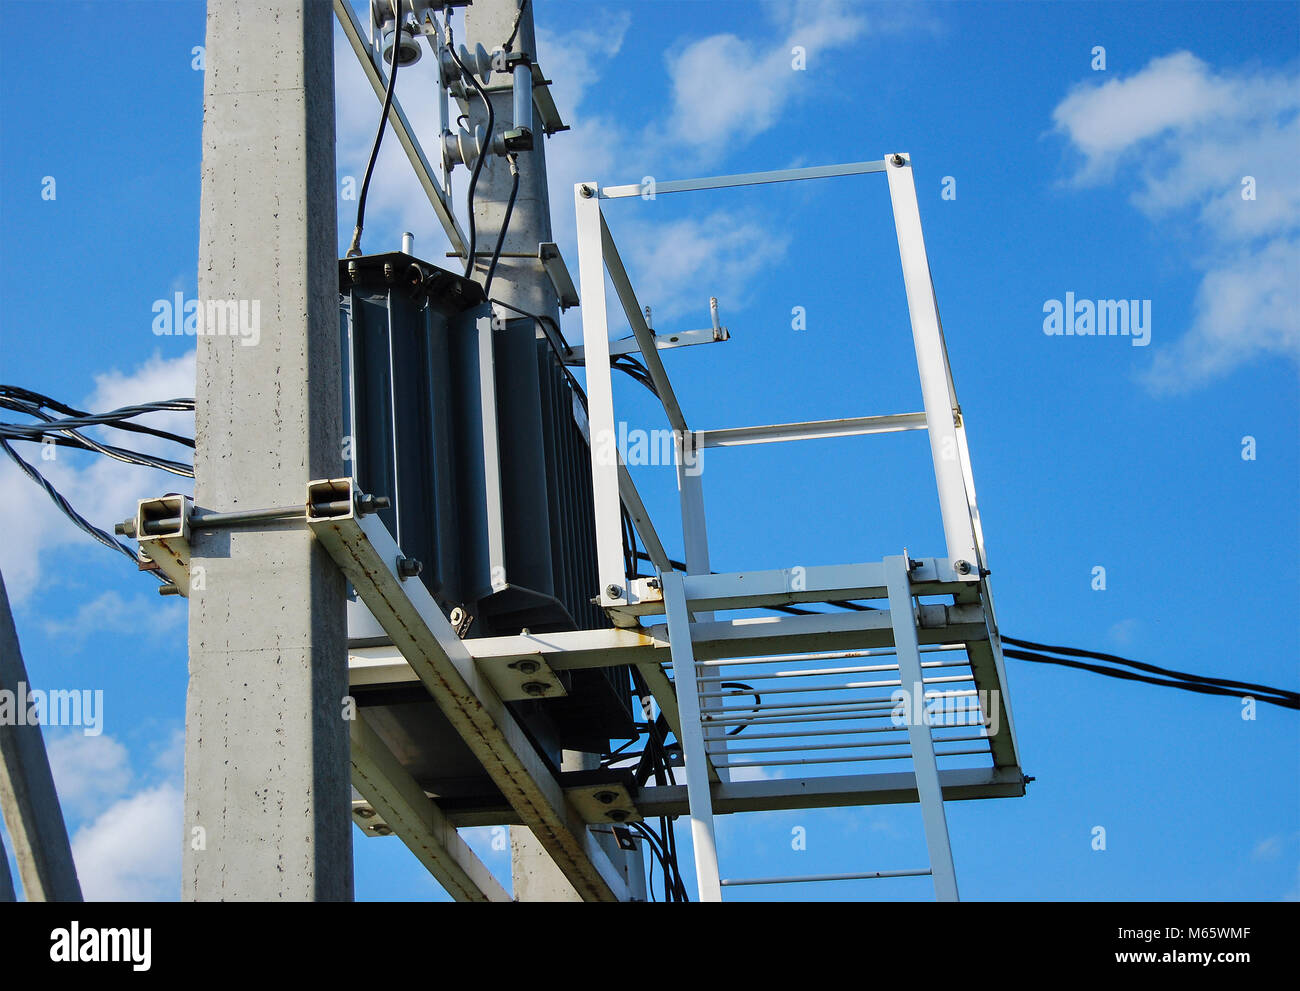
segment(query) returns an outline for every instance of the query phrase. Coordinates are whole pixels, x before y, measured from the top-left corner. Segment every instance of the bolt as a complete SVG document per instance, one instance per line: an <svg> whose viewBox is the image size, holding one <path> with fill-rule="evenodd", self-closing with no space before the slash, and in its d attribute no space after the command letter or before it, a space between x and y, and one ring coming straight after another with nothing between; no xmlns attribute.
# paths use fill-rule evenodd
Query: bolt
<svg viewBox="0 0 1300 991"><path fill-rule="evenodd" d="M390 827L384 824L377 824L372 827L373 833L380 836L385 836L389 835L393 832Z"/></svg>
<svg viewBox="0 0 1300 991"><path fill-rule="evenodd" d="M611 584L606 587L605 591L607 596L612 599L619 599L623 597L623 591L617 584Z"/></svg>
<svg viewBox="0 0 1300 991"><path fill-rule="evenodd" d="M607 812L606 817L616 822L622 822L626 820L629 815L627 811L622 809L615 809Z"/></svg>
<svg viewBox="0 0 1300 991"><path fill-rule="evenodd" d="M661 588L661 581L657 578L651 578L647 580L647 587L651 588L656 590Z"/></svg>
<svg viewBox="0 0 1300 991"><path fill-rule="evenodd" d="M954 565L954 569L960 574L964 575L970 573L972 569L970 563L964 560L957 560Z"/></svg>
<svg viewBox="0 0 1300 991"><path fill-rule="evenodd" d="M549 687L545 682L535 681L525 683L521 686L526 695L537 697L544 695L547 691Z"/></svg>
<svg viewBox="0 0 1300 991"><path fill-rule="evenodd" d="M583 198L591 198L594 194L594 190L591 186L583 184L580 188L580 193Z"/></svg>
<svg viewBox="0 0 1300 991"><path fill-rule="evenodd" d="M160 585L158 592L162 596L173 596L181 594L179 588L174 584Z"/></svg>
<svg viewBox="0 0 1300 991"><path fill-rule="evenodd" d="M356 810L356 814L361 818L368 819L375 816L375 811L368 807L363 807Z"/></svg>
<svg viewBox="0 0 1300 991"><path fill-rule="evenodd" d="M402 580L417 577L422 570L422 563L417 559L405 557L399 557L397 564L397 573Z"/></svg>
<svg viewBox="0 0 1300 991"><path fill-rule="evenodd" d="M609 790L603 790L594 794L594 799L604 805L610 805L618 798L617 793Z"/></svg>
<svg viewBox="0 0 1300 991"><path fill-rule="evenodd" d="M902 155L897 153L891 156L891 163L897 167L900 167L904 165L905 161Z"/></svg>
<svg viewBox="0 0 1300 991"><path fill-rule="evenodd" d="M530 675L539 670L540 665L535 660L521 660L513 666L524 675Z"/></svg>
<svg viewBox="0 0 1300 991"><path fill-rule="evenodd" d="M377 496L358 492L356 496L356 511L359 516L369 515L382 508L387 508L392 504L388 496Z"/></svg>
<svg viewBox="0 0 1300 991"><path fill-rule="evenodd" d="M136 522L133 518L124 521L115 525L114 532L118 535L123 535L133 538L137 536Z"/></svg>

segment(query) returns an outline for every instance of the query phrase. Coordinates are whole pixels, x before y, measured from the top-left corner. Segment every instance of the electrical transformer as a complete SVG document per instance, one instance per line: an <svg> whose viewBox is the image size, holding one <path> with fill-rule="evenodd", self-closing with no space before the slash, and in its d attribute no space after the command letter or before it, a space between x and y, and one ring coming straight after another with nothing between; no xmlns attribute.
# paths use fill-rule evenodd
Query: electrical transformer
<svg viewBox="0 0 1300 991"><path fill-rule="evenodd" d="M340 328L344 369L346 461L360 490L391 500L379 514L406 557L420 561L419 579L465 638L607 627L605 613L592 603L598 588L589 447L574 412L580 398L555 350L529 317L497 321L477 282L395 251L340 261ZM553 756L560 748L605 753L611 740L634 736L630 679L625 667L561 672L567 696L512 704L541 751ZM436 758L420 783L448 799L451 779L474 792L479 785L472 757L417 683L355 694L378 731ZM354 594L348 602L349 643L354 647L387 645L388 637Z"/></svg>

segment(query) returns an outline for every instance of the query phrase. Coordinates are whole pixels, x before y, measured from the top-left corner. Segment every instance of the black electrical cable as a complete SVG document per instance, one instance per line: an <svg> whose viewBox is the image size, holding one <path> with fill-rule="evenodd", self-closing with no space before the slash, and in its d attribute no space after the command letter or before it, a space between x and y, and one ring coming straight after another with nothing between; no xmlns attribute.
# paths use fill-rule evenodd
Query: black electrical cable
<svg viewBox="0 0 1300 991"><path fill-rule="evenodd" d="M469 242L464 277L470 278L474 267L477 244L477 234L474 213L474 202L478 180L487 156L490 152L495 124L495 113L491 101L475 76L468 71L456 52L449 23L447 29L447 44L448 52L466 80L471 84L482 101L487 111L487 131L483 147L477 154L467 191L468 234Z"/></svg>
<svg viewBox="0 0 1300 991"><path fill-rule="evenodd" d="M1166 687L1171 687L1198 693L1239 698L1244 693L1223 687L1204 683L1157 678L1121 669L1052 657L1042 654L1012 649L1003 649L1004 656L1035 662L1076 668L1120 679L1135 681ZM1282 707L1300 710L1300 701L1286 694L1273 696L1252 692L1252 698ZM1282 691L1275 688L1269 691Z"/></svg>
<svg viewBox="0 0 1300 991"><path fill-rule="evenodd" d="M723 682L718 686L722 689L731 688L740 688L753 695L755 702L754 707L745 707L750 711L752 720L762 702L761 694L750 685L738 682ZM740 733L751 724L747 722L738 725L732 729L727 731L725 735L734 736Z"/></svg>
<svg viewBox="0 0 1300 991"><path fill-rule="evenodd" d="M490 289L500 257L520 186L520 175L516 155L509 155L510 170L512 177L512 188L507 203L501 227L486 277L483 289L485 295L490 295Z"/></svg>
<svg viewBox="0 0 1300 991"><path fill-rule="evenodd" d="M1300 701L1300 693L1255 683L1197 675L1157 666L1110 654L1067 647L1054 646L1003 636L1003 643L1035 651L1090 658L1125 665L1136 669L1187 681L1274 694Z"/></svg>
<svg viewBox="0 0 1300 991"><path fill-rule="evenodd" d="M11 385L0 385L0 405L21 412L34 413L34 409L48 409L73 417L90 417L92 413L69 406L43 394ZM111 423L114 428L154 436L193 448L196 442L192 439L143 424L122 421ZM186 403L185 409L194 410L194 400L172 400L177 403Z"/></svg>
<svg viewBox="0 0 1300 991"><path fill-rule="evenodd" d="M393 99L400 60L400 46L403 27L401 9L401 0L392 0L392 7L394 11L394 31L393 50L389 79L379 125L367 166L358 200L356 223L351 243L346 256L353 257L362 255L360 246L364 222L365 209L369 187L386 127Z"/></svg>
<svg viewBox="0 0 1300 991"><path fill-rule="evenodd" d="M522 16L529 0L520 0L519 6L516 13L510 35L502 46L504 51L511 52L513 43L517 36L521 22Z"/></svg>
<svg viewBox="0 0 1300 991"><path fill-rule="evenodd" d="M40 485L55 504L73 523L100 543L123 554L136 563L136 556L127 546L93 525L76 511L67 500L40 472L18 455L5 439L0 438L0 447L30 479Z"/></svg>

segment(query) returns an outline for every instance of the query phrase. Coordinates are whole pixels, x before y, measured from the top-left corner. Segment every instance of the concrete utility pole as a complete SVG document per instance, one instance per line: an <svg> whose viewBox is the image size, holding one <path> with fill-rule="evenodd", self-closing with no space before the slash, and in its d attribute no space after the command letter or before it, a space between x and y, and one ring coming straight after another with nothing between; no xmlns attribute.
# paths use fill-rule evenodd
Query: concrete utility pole
<svg viewBox="0 0 1300 991"><path fill-rule="evenodd" d="M196 506L217 511L304 504L307 480L343 475L338 305L332 9L328 0L208 0L199 277L199 302L242 300L259 316L256 335L208 334L197 337ZM353 894L349 736L342 706L348 691L344 579L301 521L193 534L189 637L183 897L189 900L350 900Z"/></svg>
<svg viewBox="0 0 1300 991"><path fill-rule="evenodd" d="M552 241L551 217L546 173L545 138L540 121L534 120L534 150L518 153L517 163L521 182L491 289L492 297L531 313L559 321L559 307L554 288L536 257L539 243ZM528 0L477 0L465 10L465 37L456 39L457 46L463 43L472 51L480 44L489 54L501 50L519 20L511 48L537 59L532 1ZM528 828L511 827L512 872L515 897L521 901L578 901L582 900ZM485 276L511 191L512 179L508 158L491 154L485 163L476 191L474 213L478 231L475 271L480 282ZM508 127L513 115L513 89L509 73L493 73L486 88L493 105L497 133ZM602 842L614 863L624 866L633 891L642 889L641 857L624 854L613 842ZM581 770L599 766L599 756L567 751L561 755L562 770ZM537 332L532 321L499 308L496 315L507 318L509 332L532 335ZM487 112L476 95L470 99L470 129L487 126ZM534 258L510 258L509 254L531 254Z"/></svg>
<svg viewBox="0 0 1300 991"><path fill-rule="evenodd" d="M15 857L26 900L80 902L82 897L64 821L55 788L40 726L26 722L16 710L13 719L0 720L0 809L15 849ZM26 700L31 690L3 580L0 575L0 691L11 693L15 706L27 706ZM3 847L0 843L0 901L14 901L14 891Z"/></svg>

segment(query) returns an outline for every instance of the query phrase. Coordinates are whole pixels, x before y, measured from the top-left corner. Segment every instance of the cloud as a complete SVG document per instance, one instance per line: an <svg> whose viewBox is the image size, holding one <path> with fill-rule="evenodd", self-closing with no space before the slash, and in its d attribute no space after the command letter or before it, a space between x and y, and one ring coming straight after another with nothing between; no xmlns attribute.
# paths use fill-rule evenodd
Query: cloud
<svg viewBox="0 0 1300 991"><path fill-rule="evenodd" d="M10 508L14 518L0 546L0 568L5 576L8 593L15 604L21 604L46 582L44 568L58 554L60 581L69 579L84 554L102 557L114 553L99 546L60 512L47 495L7 458L0 458L0 503ZM53 460L43 460L41 445L15 443L16 451L51 482L83 516L101 529L111 532L112 524L132 514L138 498L168 492L191 492L193 483L186 478L66 448L56 449ZM94 390L79 405L95 412L153 400L189 397L194 394L194 351L170 359L156 354L130 372L109 371L96 376ZM186 449L144 434L126 434L99 428L97 440L112 436L116 444L148 453L165 454L177 460L188 460ZM193 413L164 412L140 417L138 421L193 437ZM63 552L68 545L77 548L73 556Z"/></svg>
<svg viewBox="0 0 1300 991"><path fill-rule="evenodd" d="M1167 228L1170 241L1194 241L1200 249L1188 262L1203 270L1190 325L1179 339L1157 350L1144 382L1155 392L1186 391L1264 356L1300 357L1300 169L1300 70L1217 72L1190 52L1182 51L1158 58L1130 77L1076 87L1053 111L1055 130L1081 154L1082 162L1070 181L1080 187L1115 181L1128 185L1133 204L1153 221Z"/></svg>
<svg viewBox="0 0 1300 991"><path fill-rule="evenodd" d="M124 793L131 781L132 775L127 747L109 735L86 736L78 732L58 736L48 742L47 751L61 806L81 816L98 814L108 802Z"/></svg>
<svg viewBox="0 0 1300 991"><path fill-rule="evenodd" d="M808 93L808 75L824 78L828 67L816 63L828 51L854 44L867 30L867 21L855 6L838 0L802 0L786 13L780 38L765 42L726 33L699 38L667 57L673 104L664 138L672 145L683 146L703 161L719 158L728 150L772 128L801 93ZM795 68L796 50L802 50L805 68ZM772 8L774 16L782 17L782 9Z"/></svg>
<svg viewBox="0 0 1300 991"><path fill-rule="evenodd" d="M182 790L173 783L163 783L118 801L90 823L77 831L72 840L73 853L84 897L89 901L152 901L177 899L180 890L183 802Z"/></svg>
<svg viewBox="0 0 1300 991"><path fill-rule="evenodd" d="M80 605L73 616L66 620L47 620L42 624L48 636L68 638L79 646L89 637L108 632L140 636L142 617L148 616L147 635L152 641L170 637L186 621L186 613L180 609L160 609L158 595L139 595L127 599L115 590L109 590Z"/></svg>

